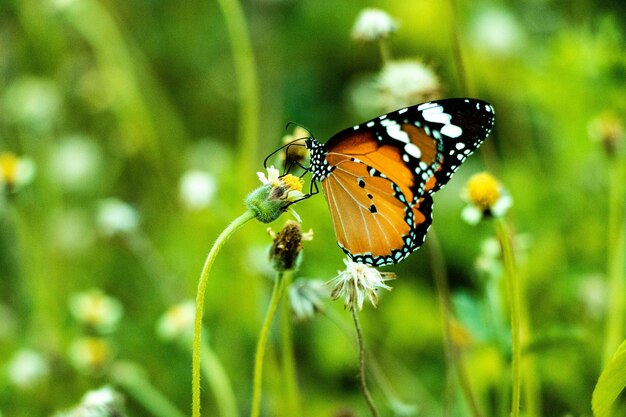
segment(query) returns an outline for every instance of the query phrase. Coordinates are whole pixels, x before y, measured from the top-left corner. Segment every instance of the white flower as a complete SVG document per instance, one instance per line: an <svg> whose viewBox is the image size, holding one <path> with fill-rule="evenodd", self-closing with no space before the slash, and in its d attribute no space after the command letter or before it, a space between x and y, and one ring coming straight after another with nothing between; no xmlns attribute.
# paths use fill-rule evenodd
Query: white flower
<svg viewBox="0 0 626 417"><path fill-rule="evenodd" d="M123 399L120 394L107 385L98 389L87 392L83 397L79 405L70 410L55 414L53 417L108 417L117 416L121 417L125 415L123 408Z"/></svg>
<svg viewBox="0 0 626 417"><path fill-rule="evenodd" d="M49 162L49 172L50 178L62 187L71 190L83 190L93 185L100 178L101 158L101 153L97 144L88 138L78 135L65 138L54 150L51 155Z"/></svg>
<svg viewBox="0 0 626 417"><path fill-rule="evenodd" d="M57 123L61 113L62 101L62 96L55 82L49 79L40 78L29 76L18 78L18 79L7 88L4 97L4 109L6 109L7 116L37 134L42 134L51 131Z"/></svg>
<svg viewBox="0 0 626 417"><path fill-rule="evenodd" d="M98 389L87 392L84 396L80 404L85 407L107 407L121 403L121 398L120 394L107 385Z"/></svg>
<svg viewBox="0 0 626 417"><path fill-rule="evenodd" d="M500 56L515 55L520 49L523 43L524 34L521 27L512 14L505 10L493 9L488 9L477 16L471 25L471 33L470 38L475 47L479 50L488 52L490 56Z"/></svg>
<svg viewBox="0 0 626 417"><path fill-rule="evenodd" d="M379 104L382 111L389 111L430 100L436 98L440 93L441 87L439 79L432 68L418 60L400 60L387 63L378 76L377 82L378 98Z"/></svg>
<svg viewBox="0 0 626 417"><path fill-rule="evenodd" d="M122 234L134 232L137 228L139 223L138 215L135 209L128 204L115 198L111 198L100 201L98 210L97 221L102 234L109 237L118 234Z"/></svg>
<svg viewBox="0 0 626 417"><path fill-rule="evenodd" d="M385 12L379 9L367 8L362 11L357 17L356 21L352 29L351 37L356 41L369 42L379 40L387 37L397 30L397 22L393 19Z"/></svg>
<svg viewBox="0 0 626 417"><path fill-rule="evenodd" d="M172 306L160 317L157 323L157 334L164 340L173 340L180 339L185 341L193 335L194 322L196 309L194 300L188 300Z"/></svg>
<svg viewBox="0 0 626 417"><path fill-rule="evenodd" d="M9 152L0 153L0 185L10 191L15 191L31 182L36 174L36 167L32 159L25 157L19 157L13 153Z"/></svg>
<svg viewBox="0 0 626 417"><path fill-rule="evenodd" d="M389 290L392 288L384 283L396 276L391 273L382 273L368 265L355 262L345 258L344 262L347 267L345 271L338 271L339 275L327 283L332 289L331 297L334 299L341 297L345 298L345 307L355 308L355 303L358 310L362 310L363 304L366 296L375 308L378 302L378 288Z"/></svg>
<svg viewBox="0 0 626 417"><path fill-rule="evenodd" d="M206 208L212 203L216 190L216 181L213 175L207 172L198 170L193 170L185 172L180 180L179 189L180 198L183 203L188 209L195 210Z"/></svg>
<svg viewBox="0 0 626 417"><path fill-rule="evenodd" d="M298 279L289 286L289 300L296 319L300 321L311 319L317 311L322 311L324 308L324 299L329 297L328 289L324 282L320 280L302 279Z"/></svg>
<svg viewBox="0 0 626 417"><path fill-rule="evenodd" d="M271 166L267 168L267 175L263 172L257 172L257 175L260 181L265 185L270 185L273 187L279 186L280 174L279 170L274 167L275 166Z"/></svg>
<svg viewBox="0 0 626 417"><path fill-rule="evenodd" d="M304 197L302 191L303 180L300 178L290 174L280 176L280 171L273 166L267 167L267 176L262 172L257 172L257 175L260 181L265 185L270 185L273 190L269 197L270 199L279 200L284 200L290 202L298 201Z"/></svg>
<svg viewBox="0 0 626 417"><path fill-rule="evenodd" d="M70 299L69 305L70 311L76 320L82 324L101 333L110 333L116 328L123 314L123 308L121 304L118 300L107 295L98 289L91 289L91 290L73 295Z"/></svg>
<svg viewBox="0 0 626 417"><path fill-rule="evenodd" d="M9 379L13 384L22 389L27 389L32 387L47 377L50 372L48 361L39 353L32 350L20 350L15 355L10 362L7 369Z"/></svg>

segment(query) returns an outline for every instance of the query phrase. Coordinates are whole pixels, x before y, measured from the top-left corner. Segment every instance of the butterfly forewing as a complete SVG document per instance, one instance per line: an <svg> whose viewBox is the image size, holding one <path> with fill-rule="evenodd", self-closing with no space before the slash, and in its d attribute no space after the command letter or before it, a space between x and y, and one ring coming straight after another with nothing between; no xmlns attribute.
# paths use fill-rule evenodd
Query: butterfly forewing
<svg viewBox="0 0 626 417"><path fill-rule="evenodd" d="M432 204L431 195L445 184L467 156L477 149L490 132L494 121L494 109L485 102L473 99L446 99L422 104L398 110L340 132L323 145L313 139L306 143L311 153L311 169L314 180L320 180L330 209L338 241L343 250L356 261L376 265L398 262L422 244L431 222Z"/></svg>

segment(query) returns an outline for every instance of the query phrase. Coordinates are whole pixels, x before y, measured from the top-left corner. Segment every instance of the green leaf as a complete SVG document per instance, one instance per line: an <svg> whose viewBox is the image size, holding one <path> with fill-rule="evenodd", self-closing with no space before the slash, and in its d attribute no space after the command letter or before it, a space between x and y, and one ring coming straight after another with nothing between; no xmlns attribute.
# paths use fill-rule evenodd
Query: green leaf
<svg viewBox="0 0 626 417"><path fill-rule="evenodd" d="M592 408L594 417L609 417L611 414L611 407L620 393L626 386L626 339L619 347L614 355L600 375L592 396Z"/></svg>

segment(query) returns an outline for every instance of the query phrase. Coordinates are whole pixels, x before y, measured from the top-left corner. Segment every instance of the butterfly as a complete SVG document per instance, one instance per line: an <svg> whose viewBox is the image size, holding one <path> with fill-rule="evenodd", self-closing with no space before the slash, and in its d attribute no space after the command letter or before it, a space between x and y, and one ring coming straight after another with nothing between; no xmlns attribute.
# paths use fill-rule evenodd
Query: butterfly
<svg viewBox="0 0 626 417"><path fill-rule="evenodd" d="M355 262L376 266L394 264L401 261L422 245L432 222L433 194L444 186L466 158L478 148L491 131L494 123L494 108L489 104L478 99L457 98L428 102L397 110L339 132L323 144L313 137L306 138L305 145L310 153L310 166L304 169L312 173L311 191L309 196L318 193L317 182L321 184L330 212L339 247Z"/></svg>

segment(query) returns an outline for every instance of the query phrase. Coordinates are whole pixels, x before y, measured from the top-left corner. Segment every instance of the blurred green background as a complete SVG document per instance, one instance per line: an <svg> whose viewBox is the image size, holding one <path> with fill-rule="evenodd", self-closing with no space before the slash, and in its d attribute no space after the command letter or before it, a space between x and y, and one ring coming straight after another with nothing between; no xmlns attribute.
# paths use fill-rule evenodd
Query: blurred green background
<svg viewBox="0 0 626 417"><path fill-rule="evenodd" d="M168 342L157 330L159 319L170 306L194 298L199 274L210 245L229 222L245 210L242 200L256 185L264 157L280 145L286 121L302 123L322 142L339 130L380 114L365 86L382 69L378 45L355 43L349 35L358 13L367 6L385 9L400 25L389 43L394 59L420 59L436 73L442 85L437 97L473 96L491 102L496 110L496 127L490 138L435 198L434 227L445 258L457 319L455 328L470 383L485 416L507 416L510 353L507 306L499 258L491 248L495 229L487 222L471 227L461 219L463 185L472 174L488 168L504 185L515 202L507 220L517 234L516 251L528 309L527 372L521 415L548 416L590 416L591 394L607 353L607 318L625 313L609 276L625 276L618 236L624 236L624 116L626 112L626 3L619 1L419 1L334 2L303 0L259 0L243 2L244 25L239 27L233 1L0 0L0 153L16 155L29 176L4 190L0 207L0 412L2 416L46 416L75 405L86 391L113 383L124 397L129 416L152 415L138 397L114 376L117 364L131 362L143 369L145 379L187 415L190 402L191 360L187 345ZM391 293L382 294L377 310L369 306L361 313L366 340L399 399L416 407L414 415L439 416L450 406L453 416L471 416L454 375L452 395L445 397L446 376L442 324L427 240L425 247L391 270L398 274ZM242 416L249 412L254 349L271 288L267 226L253 221L231 238L217 259L207 287L205 325L211 345L229 375ZM352 336L346 336L336 322L352 325L342 301L324 301L329 313L294 325L298 370L304 416L368 415L358 388ZM314 228L315 240L306 242L298 277L328 280L344 267L322 194L295 206L306 230ZM282 398L278 332L272 334L265 363L264 416L280 416ZM101 329L72 307L72 299L94 288L111 297L103 310L113 324ZM203 389L204 415L219 415L210 389ZM371 388L385 415L393 415L380 388L372 381ZM455 36L463 58L467 87L459 77ZM623 340L624 322L617 322L617 335ZM288 214L271 226L280 230ZM249 39L254 61L245 54ZM626 417L624 406L615 413Z"/></svg>

